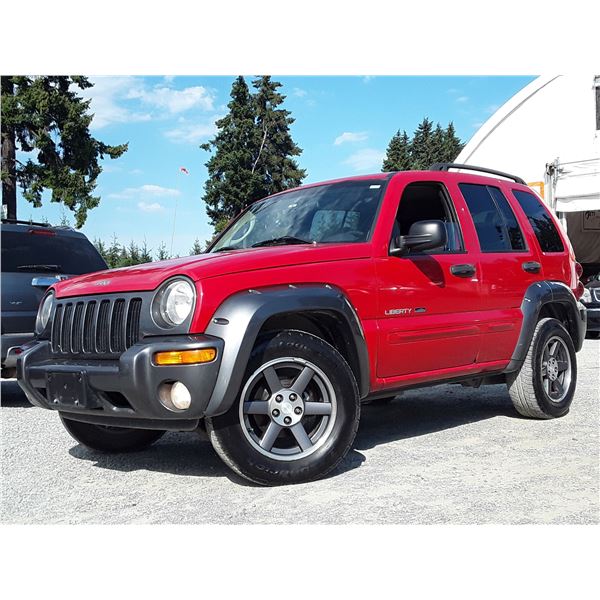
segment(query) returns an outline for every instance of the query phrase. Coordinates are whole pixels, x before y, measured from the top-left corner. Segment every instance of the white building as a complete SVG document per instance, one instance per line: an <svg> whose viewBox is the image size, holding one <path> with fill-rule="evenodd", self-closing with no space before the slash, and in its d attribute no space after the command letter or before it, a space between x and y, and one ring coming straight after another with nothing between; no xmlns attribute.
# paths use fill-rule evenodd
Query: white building
<svg viewBox="0 0 600 600"><path fill-rule="evenodd" d="M600 264L600 76L586 75L541 76L519 92L495 112L466 145L455 162L488 167L521 176L561 218L580 262Z"/></svg>

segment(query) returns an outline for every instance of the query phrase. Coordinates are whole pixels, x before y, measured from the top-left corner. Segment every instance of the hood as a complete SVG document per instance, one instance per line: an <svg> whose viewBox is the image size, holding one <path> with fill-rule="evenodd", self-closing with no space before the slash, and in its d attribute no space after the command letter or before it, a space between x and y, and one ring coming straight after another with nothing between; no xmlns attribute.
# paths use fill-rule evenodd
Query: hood
<svg viewBox="0 0 600 600"><path fill-rule="evenodd" d="M351 244L321 244L278 246L205 254L92 273L57 283L54 287L58 298L73 296L100 294L116 292L148 291L156 289L163 281L177 275L184 275L195 281L223 275L262 269L292 266L302 264L364 258L370 256L370 243L353 243Z"/></svg>

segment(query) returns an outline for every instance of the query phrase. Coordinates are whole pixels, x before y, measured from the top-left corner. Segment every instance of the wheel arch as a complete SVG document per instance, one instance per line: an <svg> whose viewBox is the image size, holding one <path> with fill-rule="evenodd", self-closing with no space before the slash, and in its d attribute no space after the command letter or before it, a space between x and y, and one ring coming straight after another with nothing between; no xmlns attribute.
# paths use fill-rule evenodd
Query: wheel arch
<svg viewBox="0 0 600 600"><path fill-rule="evenodd" d="M528 286L521 307L523 318L520 334L510 362L504 372L514 372L523 364L537 324L541 318L551 317L560 321L568 331L573 341L576 351L580 351L585 337L586 323L585 310L578 302L569 287L565 283L554 281L540 281Z"/></svg>
<svg viewBox="0 0 600 600"><path fill-rule="evenodd" d="M283 329L296 329L319 336L336 348L348 363L356 378L362 398L369 393L369 366L367 346L359 318L343 291L327 284L278 286L238 292L223 302L216 311L205 333L224 339L225 343L219 375L206 410L206 416L214 416L226 412L234 402L243 380L243 376L252 350L257 340L261 335Z"/></svg>

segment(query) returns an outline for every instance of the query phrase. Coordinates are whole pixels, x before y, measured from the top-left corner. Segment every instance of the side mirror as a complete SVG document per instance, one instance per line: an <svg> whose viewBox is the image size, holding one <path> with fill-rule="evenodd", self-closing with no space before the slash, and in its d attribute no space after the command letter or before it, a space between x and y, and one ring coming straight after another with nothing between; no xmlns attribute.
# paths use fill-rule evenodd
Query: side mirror
<svg viewBox="0 0 600 600"><path fill-rule="evenodd" d="M396 256L403 254L408 250L422 251L443 248L447 242L447 234L445 225L441 220L417 221L411 225L408 235L398 237L396 243L397 247L390 250L390 254Z"/></svg>

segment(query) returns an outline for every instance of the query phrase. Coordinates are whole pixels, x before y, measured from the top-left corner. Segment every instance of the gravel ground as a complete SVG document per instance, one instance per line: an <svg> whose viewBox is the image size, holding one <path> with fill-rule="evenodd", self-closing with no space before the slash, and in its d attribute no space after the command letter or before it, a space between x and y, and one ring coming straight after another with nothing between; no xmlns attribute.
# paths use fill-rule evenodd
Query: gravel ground
<svg viewBox="0 0 600 600"><path fill-rule="evenodd" d="M579 358L578 389L569 415L553 421L526 420L514 413L505 385L476 389L448 386L408 392L387 406L365 406L355 447L332 477L308 484L271 489L252 486L234 476L220 461L208 442L195 433L169 433L147 451L122 456L99 455L80 446L62 428L56 413L30 407L14 381L2 381L2 478L1 521L7 523L406 523L418 524L521 523L599 523L599 341L587 340Z"/></svg>

